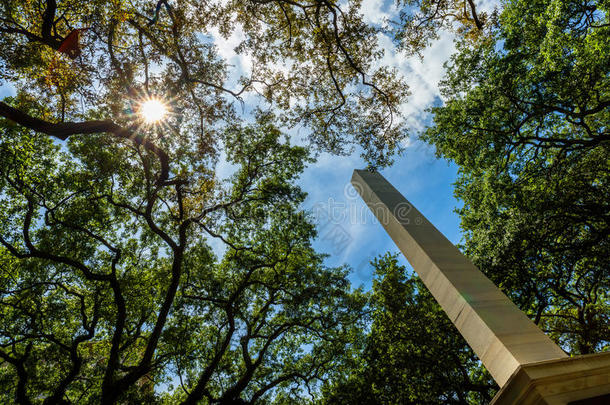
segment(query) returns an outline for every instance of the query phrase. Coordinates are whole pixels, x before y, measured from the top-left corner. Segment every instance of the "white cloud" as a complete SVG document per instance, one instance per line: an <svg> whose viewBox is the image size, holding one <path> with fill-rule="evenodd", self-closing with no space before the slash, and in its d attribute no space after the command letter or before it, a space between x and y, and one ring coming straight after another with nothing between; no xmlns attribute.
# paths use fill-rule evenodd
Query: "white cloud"
<svg viewBox="0 0 610 405"><path fill-rule="evenodd" d="M252 71L252 58L246 54L239 54L234 50L247 38L241 25L236 25L233 30L230 36L226 38L222 36L216 27L212 28L208 34L212 37L218 51L219 56L224 59L228 66L229 76L227 86L235 85L240 76L249 76Z"/></svg>
<svg viewBox="0 0 610 405"><path fill-rule="evenodd" d="M480 1L481 0L475 2L477 13L484 12L490 13L495 9L499 9L501 6L501 1L499 0L486 0Z"/></svg>
<svg viewBox="0 0 610 405"><path fill-rule="evenodd" d="M16 92L16 90L14 86L10 83L0 83L0 99L4 99L6 97L15 96Z"/></svg>
<svg viewBox="0 0 610 405"><path fill-rule="evenodd" d="M383 57L375 67L388 66L395 67L402 74L410 88L411 95L400 108L402 114L409 128L415 132L423 129L423 123L427 116L425 109L431 106L440 95L439 84L445 73L445 69L443 65L455 51L454 40L454 35L448 32L442 32L440 38L432 43L429 47L425 49L421 58L414 56L407 57L404 53L398 52L395 46L387 35L379 33L377 37L380 46L385 52Z"/></svg>
<svg viewBox="0 0 610 405"><path fill-rule="evenodd" d="M384 4L387 3L383 0L363 0L360 7L360 10L363 15L363 18L366 23L379 24L383 23L385 19L390 18L390 13L394 10L390 9L389 12L383 10L389 8Z"/></svg>

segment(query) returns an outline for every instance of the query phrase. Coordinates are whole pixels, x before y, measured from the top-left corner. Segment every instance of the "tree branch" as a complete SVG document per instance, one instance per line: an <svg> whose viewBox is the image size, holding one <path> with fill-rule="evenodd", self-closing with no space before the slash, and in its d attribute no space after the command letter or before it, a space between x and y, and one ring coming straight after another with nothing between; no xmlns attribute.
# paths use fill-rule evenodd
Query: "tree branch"
<svg viewBox="0 0 610 405"><path fill-rule="evenodd" d="M52 123L29 115L0 101L0 115L20 125L38 132L53 136L61 140L65 140L72 135L82 134L109 133L117 138L129 140L143 147L157 156L161 165L161 171L159 179L160 183L165 182L169 176L169 158L165 151L156 146L153 142L140 135L136 134L130 130L122 127L110 120L98 120L79 122L70 122Z"/></svg>

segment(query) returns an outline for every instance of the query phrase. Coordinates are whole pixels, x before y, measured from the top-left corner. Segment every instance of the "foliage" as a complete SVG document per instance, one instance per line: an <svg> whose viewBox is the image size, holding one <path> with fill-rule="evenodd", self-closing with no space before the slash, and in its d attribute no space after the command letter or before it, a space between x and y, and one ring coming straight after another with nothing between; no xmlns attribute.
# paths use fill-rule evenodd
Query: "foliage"
<svg viewBox="0 0 610 405"><path fill-rule="evenodd" d="M513 0L506 4L492 38L474 43L462 43L459 52L452 60L444 87L445 106L434 109L435 123L423 136L437 148L438 154L456 162L460 167L456 195L465 202L459 211L466 234L465 249L468 255L569 353L589 353L606 349L610 340L610 304L608 294L610 283L610 222L609 211L610 179L608 175L610 152L608 125L610 118L610 26L607 2L580 2L551 0L523 1Z"/></svg>
<svg viewBox="0 0 610 405"><path fill-rule="evenodd" d="M304 148L289 145L267 117L261 115L255 125L227 129L226 150L236 169L228 185L219 185L212 174L196 167L203 162L196 152L182 152L180 181L158 182L152 175L151 159L134 144L121 145L109 134L70 138L60 146L43 134L35 133L6 121L2 122L0 181L2 201L0 237L0 309L1 403L185 403L298 402L310 392L315 395L316 387L350 339L351 329L357 327L364 299L358 291L352 293L343 268L324 268L323 259L310 245L316 230L297 209L305 194L292 183L309 159ZM219 260L209 247L212 236L227 243L226 254Z"/></svg>
<svg viewBox="0 0 610 405"><path fill-rule="evenodd" d="M377 47L376 30L362 23L358 0L346 3L242 0L210 2L194 1L53 0L37 1L0 1L0 80L15 87L17 96L0 101L0 276L0 403L231 403L256 402L297 403L316 396L320 382L332 370L358 328L364 299L359 291L351 291L344 268L327 268L310 243L316 231L298 208L305 195L294 183L315 150L347 154L357 145L372 166L388 165L403 136L397 109L408 91L394 70L376 67L383 52ZM148 98L158 98L167 105L170 114L159 124L145 123L138 112ZM292 146L276 127L305 128L313 150ZM222 58L229 50L216 46L212 36L234 46L242 65L232 70L231 61ZM234 173L225 181L218 172L227 167Z"/></svg>
<svg viewBox="0 0 610 405"><path fill-rule="evenodd" d="M439 39L442 32L451 31L457 33L459 37L469 40L479 39L486 36L496 22L497 12L488 13L478 10L474 0L395 0L396 5L399 9L399 21L390 21L390 28L400 49L412 53L420 54L433 40Z"/></svg>
<svg viewBox="0 0 610 405"><path fill-rule="evenodd" d="M327 384L324 401L330 404L352 404L356 403L375 404L463 404L489 402L496 388L490 376L479 364L474 354L417 276L406 274L406 268L398 264L397 255L387 254L374 260L375 275L370 303L371 328L365 336L362 351L331 384Z"/></svg>
<svg viewBox="0 0 610 405"><path fill-rule="evenodd" d="M376 30L363 24L359 11L359 1L351 1L341 8L335 2L319 1L301 3L281 0L185 1L62 0L28 1L5 0L1 2L0 79L12 83L21 92L37 98L47 108L37 117L54 122L107 117L123 127L133 124L133 114L142 98L158 96L170 101L181 129L199 137L207 153L213 153L219 144L215 132L219 125L233 122L247 101L278 110L281 126L305 127L312 144L332 153L348 153L358 144L371 165L387 165L403 137L397 108L408 92L398 73L377 63L384 52L377 47ZM230 68L233 61L220 58L231 51L214 46L213 35L226 41L226 47L236 47L244 71ZM81 29L81 44L75 59L60 50L74 29ZM160 6L153 19L154 4Z"/></svg>

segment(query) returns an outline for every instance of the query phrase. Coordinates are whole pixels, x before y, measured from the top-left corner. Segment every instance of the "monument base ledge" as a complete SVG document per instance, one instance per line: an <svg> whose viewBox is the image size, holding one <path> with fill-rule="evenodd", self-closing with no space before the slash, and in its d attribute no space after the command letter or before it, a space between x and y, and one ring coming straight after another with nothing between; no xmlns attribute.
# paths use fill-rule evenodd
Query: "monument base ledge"
<svg viewBox="0 0 610 405"><path fill-rule="evenodd" d="M489 405L610 405L610 352L601 353L571 357L526 364L519 367L493 399Z"/></svg>

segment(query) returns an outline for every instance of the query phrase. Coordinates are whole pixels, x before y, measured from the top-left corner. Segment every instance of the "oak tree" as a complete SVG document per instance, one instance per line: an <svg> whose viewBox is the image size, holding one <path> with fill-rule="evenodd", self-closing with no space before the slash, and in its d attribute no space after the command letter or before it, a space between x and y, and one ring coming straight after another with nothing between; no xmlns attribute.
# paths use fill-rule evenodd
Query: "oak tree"
<svg viewBox="0 0 610 405"><path fill-rule="evenodd" d="M607 349L610 341L610 307L608 297L610 282L610 208L608 204L610 149L608 126L610 118L610 28L608 3L593 1L514 1L506 3L492 37L476 42L463 42L448 67L448 75L443 88L446 105L433 109L435 124L425 131L424 138L436 147L439 155L452 160L460 166L455 194L465 203L459 210L466 239L464 247L467 255L569 353L589 353Z"/></svg>
<svg viewBox="0 0 610 405"><path fill-rule="evenodd" d="M293 183L316 149L345 154L358 144L372 165L388 164L403 135L396 110L407 89L391 70L377 67L376 30L361 23L357 1L340 8L335 2L251 1L210 2L190 1L4 1L0 2L0 79L15 88L16 96L0 101L0 199L2 206L0 233L0 381L2 402L33 403L190 403L299 402L317 395L319 383L334 367L359 324L364 299L348 285L345 268L325 268L322 257L310 247L316 231L298 208L305 195ZM238 37L237 51L252 68L234 73L213 39ZM292 146L276 126L301 126L308 131L311 149ZM170 111L162 121L152 125L141 118L145 102L156 99ZM226 179L216 173L220 163L227 161L234 173ZM212 243L223 245L225 251L211 248ZM252 100L260 107L250 115Z"/></svg>

